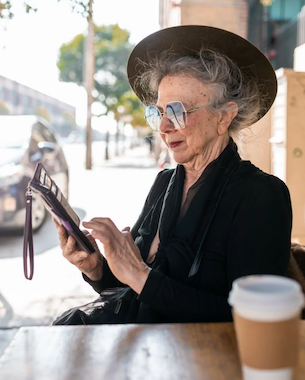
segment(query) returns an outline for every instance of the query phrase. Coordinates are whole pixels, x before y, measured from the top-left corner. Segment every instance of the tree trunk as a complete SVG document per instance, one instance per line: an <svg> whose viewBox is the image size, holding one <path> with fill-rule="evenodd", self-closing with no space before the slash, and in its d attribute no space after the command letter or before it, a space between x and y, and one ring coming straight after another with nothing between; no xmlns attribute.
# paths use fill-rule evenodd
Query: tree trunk
<svg viewBox="0 0 305 380"><path fill-rule="evenodd" d="M108 130L107 129L105 140L105 159L106 161L109 160L109 135L110 135Z"/></svg>
<svg viewBox="0 0 305 380"><path fill-rule="evenodd" d="M119 156L119 142L120 132L119 127L119 123L117 120L116 128L115 143L116 144L115 147L115 155L118 156Z"/></svg>
<svg viewBox="0 0 305 380"><path fill-rule="evenodd" d="M91 111L91 107L93 102L93 98L92 94L94 87L94 73L95 69L94 54L94 29L92 13L92 8L93 0L89 0L89 14L87 19L88 21L88 33L86 39L85 47L84 64L84 75L85 85L87 93L87 112L86 135L86 169L92 169L92 133L91 118L92 116Z"/></svg>
<svg viewBox="0 0 305 380"><path fill-rule="evenodd" d="M125 133L124 128L125 130L125 125L123 122L122 129L122 155L124 155L125 151Z"/></svg>

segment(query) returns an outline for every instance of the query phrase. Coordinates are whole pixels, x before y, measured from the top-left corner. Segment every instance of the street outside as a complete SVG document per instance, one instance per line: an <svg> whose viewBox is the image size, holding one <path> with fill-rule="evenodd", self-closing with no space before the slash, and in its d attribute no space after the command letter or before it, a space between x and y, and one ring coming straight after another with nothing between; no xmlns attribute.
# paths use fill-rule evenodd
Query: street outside
<svg viewBox="0 0 305 380"><path fill-rule="evenodd" d="M19 235L0 235L0 328L8 328L35 325L50 325L55 318L67 309L89 302L97 298L97 293L87 284L83 280L80 272L63 258L59 245L58 234L49 216L47 222L34 236L35 265L34 276L31 281L25 279L23 272L23 260L22 255L23 237ZM64 149L70 169L70 188L69 203L79 216L81 220L88 220L95 216L103 216L110 217L120 229L134 224L140 211L153 181L159 170L153 157L149 155L149 148L146 143L132 149L128 148L119 156L114 156L114 146L110 150L110 161L104 161L104 142L94 142L92 150L93 162L93 170L85 170L85 144L65 144Z"/></svg>

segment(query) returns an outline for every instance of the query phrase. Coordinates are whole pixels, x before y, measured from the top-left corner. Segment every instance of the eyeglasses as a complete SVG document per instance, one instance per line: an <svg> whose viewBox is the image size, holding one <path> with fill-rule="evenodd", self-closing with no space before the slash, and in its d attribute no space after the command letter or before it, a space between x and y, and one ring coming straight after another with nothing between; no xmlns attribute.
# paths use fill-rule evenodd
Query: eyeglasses
<svg viewBox="0 0 305 380"><path fill-rule="evenodd" d="M161 112L157 106L152 105L145 107L145 118L148 124L153 131L160 131L160 127L163 115L165 114L168 119L176 130L183 129L187 126L187 114L198 110L207 107L214 105L211 103L198 107L193 108L189 110L186 110L182 102L178 101L174 101L166 104L165 112Z"/></svg>

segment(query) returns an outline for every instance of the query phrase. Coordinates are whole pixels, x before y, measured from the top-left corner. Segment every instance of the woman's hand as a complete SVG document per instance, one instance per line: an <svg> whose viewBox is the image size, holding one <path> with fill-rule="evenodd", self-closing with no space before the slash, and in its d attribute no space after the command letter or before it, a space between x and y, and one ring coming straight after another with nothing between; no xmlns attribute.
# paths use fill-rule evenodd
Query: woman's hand
<svg viewBox="0 0 305 380"><path fill-rule="evenodd" d="M57 223L57 221L53 219L58 231L61 250L62 248L63 255L68 261L74 265L92 281L97 281L101 279L103 274L103 257L100 252L94 239L89 233L88 231L83 231L87 236L90 241L93 245L95 249L94 253L90 254L85 251L81 250L77 245L75 240L72 236L68 236L67 232L63 226Z"/></svg>
<svg viewBox="0 0 305 380"><path fill-rule="evenodd" d="M89 222L83 222L84 227L92 230L91 235L93 238L98 239L103 243L104 249L104 254L107 260L108 265L115 277L121 282L128 285L136 292L140 294L149 275L150 269L141 258L140 252L127 228L121 232L109 218L94 218Z"/></svg>

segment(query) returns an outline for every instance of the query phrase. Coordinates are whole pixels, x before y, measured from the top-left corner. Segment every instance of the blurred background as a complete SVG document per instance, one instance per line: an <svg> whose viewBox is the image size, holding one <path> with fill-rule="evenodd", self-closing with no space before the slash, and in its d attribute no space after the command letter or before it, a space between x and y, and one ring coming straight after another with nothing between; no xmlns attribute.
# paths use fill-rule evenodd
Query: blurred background
<svg viewBox="0 0 305 380"><path fill-rule="evenodd" d="M161 143L158 135L152 134L144 122L143 108L130 88L126 76L126 63L133 46L145 36L164 27L187 24L207 25L228 30L248 39L268 57L276 72L278 80L278 94L272 108L259 122L235 137L243 158L248 159L263 170L279 177L288 185L291 194L294 219L292 240L305 245L305 6L305 0L192 0L111 0L43 0L0 0L0 328L13 328L24 325L50 324L56 316L68 308L94 299L96 295L83 281L79 273L61 258L56 229L37 200L33 214L35 225L34 241L35 257L35 272L33 281L25 280L22 270L22 249L24 217L24 194L26 185L38 161L42 161L82 220L97 216L110 216L121 229L134 223L155 177L162 168L174 166L170 154Z"/></svg>

